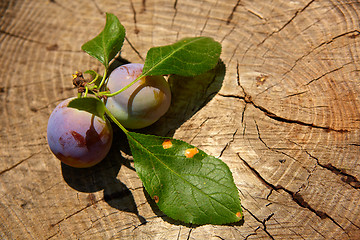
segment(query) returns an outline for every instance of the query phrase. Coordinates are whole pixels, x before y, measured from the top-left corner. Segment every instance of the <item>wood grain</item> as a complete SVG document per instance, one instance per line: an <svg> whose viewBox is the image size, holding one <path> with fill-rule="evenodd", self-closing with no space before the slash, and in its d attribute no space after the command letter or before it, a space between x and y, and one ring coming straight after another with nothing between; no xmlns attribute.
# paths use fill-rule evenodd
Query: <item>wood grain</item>
<svg viewBox="0 0 360 240"><path fill-rule="evenodd" d="M0 130L0 239L360 239L360 166L359 162L360 144L360 34L359 24L360 2L348 0L303 0L291 1L231 0L227 1L207 0L198 1L184 0L71 1L67 0L1 0L0 5L0 118L2 122ZM71 81L71 73L89 69L102 70L100 64L80 50L83 43L96 35L103 28L106 12L113 12L127 29L127 36L121 56L128 61L142 63L150 47L169 44L184 37L209 36L222 43L223 49L221 57L224 65L216 77L209 80L206 85L196 87L192 100L182 98L180 92L168 114L151 128L144 131L175 137L187 141L226 162L232 171L243 204L245 217L243 223L226 226L190 226L171 220L158 211L146 194L132 166L130 153L121 133L117 131L114 145L108 157L96 167L79 170L61 165L48 149L46 139L46 128L48 117L58 102L75 94ZM190 78L175 84L179 90L188 91Z"/></svg>

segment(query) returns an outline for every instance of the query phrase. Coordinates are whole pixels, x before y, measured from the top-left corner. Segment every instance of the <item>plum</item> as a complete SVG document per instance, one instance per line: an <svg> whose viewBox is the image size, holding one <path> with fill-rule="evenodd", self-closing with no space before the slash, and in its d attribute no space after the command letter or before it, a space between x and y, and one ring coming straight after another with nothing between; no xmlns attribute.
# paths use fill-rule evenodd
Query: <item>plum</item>
<svg viewBox="0 0 360 240"><path fill-rule="evenodd" d="M66 164L73 167L80 168L91 167L103 160L109 151L112 143L113 131L110 122L88 112L79 110L74 108L67 107L68 103L74 98L69 98L60 103L53 111L48 121L47 132L47 139L50 149L56 157Z"/></svg>
<svg viewBox="0 0 360 240"><path fill-rule="evenodd" d="M126 128L137 129L147 127L155 122L166 113L170 106L171 100L171 93L169 85L163 76L146 76L124 91L112 97L108 98L106 106L112 115ZM130 63L121 66L112 71L108 79L107 86L112 94L126 86L142 74L143 64Z"/></svg>

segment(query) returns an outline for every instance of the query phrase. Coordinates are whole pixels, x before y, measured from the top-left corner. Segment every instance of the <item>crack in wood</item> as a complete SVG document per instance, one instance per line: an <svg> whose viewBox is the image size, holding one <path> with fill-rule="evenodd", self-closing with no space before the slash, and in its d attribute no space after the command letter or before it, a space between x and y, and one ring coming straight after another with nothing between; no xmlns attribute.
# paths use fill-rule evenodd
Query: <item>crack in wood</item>
<svg viewBox="0 0 360 240"><path fill-rule="evenodd" d="M293 22L296 17L301 13L305 11L315 0L312 0L308 2L303 8L296 11L292 18L287 21L282 27L276 30L271 33L261 42L257 45L259 46L265 43L266 40L273 36L273 35L278 33L284 29L292 22Z"/></svg>
<svg viewBox="0 0 360 240"><path fill-rule="evenodd" d="M347 65L351 64L352 63L354 62L349 62L345 64L340 67L334 69L327 72L316 78L311 80L304 85L305 86L307 86L316 81L317 81L322 78L329 74L333 73L340 70Z"/></svg>
<svg viewBox="0 0 360 240"><path fill-rule="evenodd" d="M2 34L6 35L10 37L17 38L28 42L35 43L41 45L46 45L47 43L31 39L24 36L23 36L9 32L2 30L0 30L0 34Z"/></svg>
<svg viewBox="0 0 360 240"><path fill-rule="evenodd" d="M234 142L236 133L237 133L238 129L236 129L234 133L232 135L232 139L228 142L227 142L225 146L221 151L219 156L217 157L219 158L223 155L224 151L230 146L230 144Z"/></svg>
<svg viewBox="0 0 360 240"><path fill-rule="evenodd" d="M325 239L327 239L322 233L311 225L309 226L317 233Z"/></svg>
<svg viewBox="0 0 360 240"><path fill-rule="evenodd" d="M289 231L290 231L295 234L295 235L300 237L301 238L305 240L305 238L300 234L290 228L289 227Z"/></svg>
<svg viewBox="0 0 360 240"><path fill-rule="evenodd" d="M60 229L58 231L46 238L46 240L50 240L51 239L57 235L61 232Z"/></svg>
<svg viewBox="0 0 360 240"><path fill-rule="evenodd" d="M226 23L228 25L230 24L234 14L235 13L237 8L240 4L241 0L237 0L237 2L233 8L232 11L228 17Z"/></svg>
<svg viewBox="0 0 360 240"><path fill-rule="evenodd" d="M311 171L306 168L303 166L302 166L300 161L290 155L275 148L269 147L265 141L261 138L260 130L258 125L256 121L254 120L258 136L259 140L263 143L265 147L269 149L271 151L275 152L279 154L281 154L299 163L303 169L307 171L309 173L311 173Z"/></svg>
<svg viewBox="0 0 360 240"><path fill-rule="evenodd" d="M360 229L360 226L351 221L348 217L345 216L345 220L346 219L354 226L359 229Z"/></svg>
<svg viewBox="0 0 360 240"><path fill-rule="evenodd" d="M239 153L236 154L239 158L252 173L268 188L272 189L276 191L282 190L291 196L292 200L299 206L303 208L307 209L312 212L321 219L328 219L341 229L344 233L348 235L344 228L325 212L315 209L307 202L305 200L301 195L299 192L294 192L280 185L276 186L264 179L258 171L248 163L245 159L241 157Z"/></svg>
<svg viewBox="0 0 360 240"><path fill-rule="evenodd" d="M293 97L296 96L304 94L308 92L310 90L305 90L307 91L297 92L299 93L290 94L284 97L285 98Z"/></svg>
<svg viewBox="0 0 360 240"><path fill-rule="evenodd" d="M171 26L173 26L175 20L178 10L177 8L178 0L175 0L173 5L174 13L173 17L172 18L172 22Z"/></svg>
<svg viewBox="0 0 360 240"><path fill-rule="evenodd" d="M140 223L141 224L139 224L135 226L134 225L133 231L137 229L141 226L143 226L147 224L148 222L145 218L140 215L137 216L142 218L140 219L139 217Z"/></svg>
<svg viewBox="0 0 360 240"><path fill-rule="evenodd" d="M132 10L133 14L133 18L134 26L135 29L134 30L135 34L138 34L139 33L139 29L137 27L137 17L136 17L137 15L136 10L135 8L132 0L128 0L130 1L130 6Z"/></svg>
<svg viewBox="0 0 360 240"><path fill-rule="evenodd" d="M137 55L143 62L144 60L144 59L141 55L140 53L134 46L126 36L125 39L130 46Z"/></svg>
<svg viewBox="0 0 360 240"><path fill-rule="evenodd" d="M268 200L272 193L273 193L274 189L270 189L269 193L268 194L265 199ZM268 203L267 206L269 205ZM271 206L271 203L270 204Z"/></svg>
<svg viewBox="0 0 360 240"><path fill-rule="evenodd" d="M316 165L314 169L310 172L312 173L315 169L317 165L318 166L322 167L322 168L330 171L336 175L338 175L342 176L341 181L342 181L348 184L352 187L356 189L360 189L360 181L354 176L345 172L345 170L343 170L334 166L330 163L326 164L321 164L319 159L310 153L299 144L291 140L287 140L290 142L295 145L300 147L301 151L305 152L308 156L316 161ZM308 182L311 175L311 174L310 174L307 179Z"/></svg>
<svg viewBox="0 0 360 240"><path fill-rule="evenodd" d="M271 218L274 214L275 213L271 213L267 218L262 220L262 221L254 214L249 210L243 206L241 207L246 211L258 222L262 224L263 228L262 228L265 233L272 239L274 240L274 238L267 229L266 222L271 219Z"/></svg>
<svg viewBox="0 0 360 240"><path fill-rule="evenodd" d="M25 158L21 160L15 164L1 171L0 172L0 176L5 173L15 168L24 162L30 159L34 156L39 154L40 153L42 152L40 151L35 153L34 153L30 155L31 156Z"/></svg>
<svg viewBox="0 0 360 240"><path fill-rule="evenodd" d="M113 212L109 214L107 214L94 220L90 219L91 223L91 225L85 230L80 233L79 236L83 236L84 235L89 231L94 228L95 225L96 227L95 223L102 219L107 218L112 215L115 214L117 214L117 212Z"/></svg>
<svg viewBox="0 0 360 240"><path fill-rule="evenodd" d="M235 24L230 30L228 33L226 33L220 41L220 43L224 43L223 42L228 36L232 34L237 27Z"/></svg>
<svg viewBox="0 0 360 240"><path fill-rule="evenodd" d="M317 49L325 45L329 44L333 42L337 39L343 37L347 35L350 35L349 38L354 38L360 35L360 31L355 29L356 30L349 31L338 35L334 37L327 41L321 43L317 46L314 48L313 48L308 52L297 59L295 61L291 68L284 73L283 75L284 77L295 68L299 61L300 61L312 53Z"/></svg>
<svg viewBox="0 0 360 240"><path fill-rule="evenodd" d="M93 0L92 1L95 7L102 16L104 13L105 12L101 9L100 8L96 2L97 1Z"/></svg>
<svg viewBox="0 0 360 240"><path fill-rule="evenodd" d="M302 149L307 155L316 161L317 165L321 167L330 171L336 175L338 175L342 176L341 179L344 182L348 184L353 188L356 189L360 189L360 181L354 176L345 172L345 170L343 170L334 166L330 163L325 164L321 164L318 158L309 153L307 150L303 149Z"/></svg>
<svg viewBox="0 0 360 240"><path fill-rule="evenodd" d="M187 238L187 240L189 240L192 232L194 228L193 229L192 224L190 224L190 228Z"/></svg>
<svg viewBox="0 0 360 240"><path fill-rule="evenodd" d="M246 240L250 237L258 234L255 232L259 231L257 230L261 228L260 227L259 225L254 231L254 233L251 233L247 235L244 239L245 240Z"/></svg>
<svg viewBox="0 0 360 240"><path fill-rule="evenodd" d="M145 12L146 10L146 0L142 0L142 6L141 13Z"/></svg>
<svg viewBox="0 0 360 240"><path fill-rule="evenodd" d="M51 228L56 226L60 224L62 222L78 214L92 206L96 205L99 202L104 200L104 198L102 198L98 200L93 202L92 204L88 204L84 207L67 216L66 217L61 219L57 222L53 224L50 224L50 226Z"/></svg>
<svg viewBox="0 0 360 240"><path fill-rule="evenodd" d="M132 225L131 226L125 227L119 230L117 233L119 233L123 231L127 230L135 226Z"/></svg>
<svg viewBox="0 0 360 240"><path fill-rule="evenodd" d="M241 115L241 122L242 126L244 126L245 112L247 108L247 105L249 104L245 103L244 108Z"/></svg>
<svg viewBox="0 0 360 240"><path fill-rule="evenodd" d="M348 144L351 146L360 146L360 144L356 144L352 143L354 144Z"/></svg>
<svg viewBox="0 0 360 240"><path fill-rule="evenodd" d="M308 127L320 129L327 131L332 131L340 133L345 133L349 132L349 130L343 129L336 129L329 127L316 125L312 123L308 123L298 120L289 119L279 116L267 109L261 106L256 104L249 95L246 94L245 96L231 95L219 94L219 96L229 98L233 98L240 99L245 101L245 103L249 103L261 111L267 116L272 119L277 121L286 123L295 124Z"/></svg>
<svg viewBox="0 0 360 240"><path fill-rule="evenodd" d="M179 229L177 237L177 240L181 239L180 238L180 235L182 227L180 224Z"/></svg>
<svg viewBox="0 0 360 240"><path fill-rule="evenodd" d="M240 77L239 64L238 62L236 68L237 73L236 82L238 86L242 89L243 95L244 96L219 94L219 96L226 97L234 98L242 100L245 102L245 106L242 115L242 125L244 121L244 113L246 109L246 105L249 104L253 105L256 108L260 110L267 116L273 119L281 122L298 124L299 125L322 129L326 131L333 131L337 132L342 133L348 132L348 130L342 129L335 129L328 127L321 126L310 123L307 123L302 121L289 119L281 117L261 106L256 104L252 99L251 95L248 94L245 90L240 81Z"/></svg>
<svg viewBox="0 0 360 240"><path fill-rule="evenodd" d="M209 19L210 19L209 15L210 17L211 10L210 8L207 14L205 22L200 32L200 36L202 36L203 32L205 29L207 25Z"/></svg>
<svg viewBox="0 0 360 240"><path fill-rule="evenodd" d="M218 235L213 236L221 240L225 240L226 239Z"/></svg>

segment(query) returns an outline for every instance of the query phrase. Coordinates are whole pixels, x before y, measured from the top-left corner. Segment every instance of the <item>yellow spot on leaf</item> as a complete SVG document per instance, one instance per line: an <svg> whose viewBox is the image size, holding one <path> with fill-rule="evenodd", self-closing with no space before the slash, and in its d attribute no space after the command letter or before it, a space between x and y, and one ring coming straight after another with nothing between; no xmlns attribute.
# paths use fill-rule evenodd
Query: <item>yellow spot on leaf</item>
<svg viewBox="0 0 360 240"><path fill-rule="evenodd" d="M189 148L191 149L186 149L185 154L185 156L188 158L190 158L195 157L193 156L199 152L197 148Z"/></svg>
<svg viewBox="0 0 360 240"><path fill-rule="evenodd" d="M236 215L238 218L242 218L242 216L243 216L241 212L237 212Z"/></svg>
<svg viewBox="0 0 360 240"><path fill-rule="evenodd" d="M157 203L159 202L159 197L156 195L154 195L153 198L156 204Z"/></svg>
<svg viewBox="0 0 360 240"><path fill-rule="evenodd" d="M170 139L166 139L162 144L163 148L166 149L171 148L172 147L172 143Z"/></svg>

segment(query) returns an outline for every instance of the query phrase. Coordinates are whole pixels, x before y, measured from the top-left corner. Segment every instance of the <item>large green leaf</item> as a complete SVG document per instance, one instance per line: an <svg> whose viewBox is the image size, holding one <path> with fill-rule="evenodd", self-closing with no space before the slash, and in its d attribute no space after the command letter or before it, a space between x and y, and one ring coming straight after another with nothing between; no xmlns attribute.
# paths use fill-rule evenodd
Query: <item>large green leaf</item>
<svg viewBox="0 0 360 240"><path fill-rule="evenodd" d="M91 40L82 45L82 49L90 55L94 57L100 61L107 69L109 63L116 55L121 49L125 36L125 29L116 16L110 13L106 13L106 23L104 28L102 32L97 36Z"/></svg>
<svg viewBox="0 0 360 240"><path fill-rule="evenodd" d="M171 45L151 48L148 52L146 58L143 70L143 76L148 75L156 75L175 74L183 76L193 76L201 74L213 68L218 62L221 52L221 44L208 37L195 37L193 38L185 38Z"/></svg>
<svg viewBox="0 0 360 240"><path fill-rule="evenodd" d="M238 191L234 183L232 175L227 165L219 159L208 155L185 142L179 140L131 132L128 132L127 135L134 159L136 170L146 189L149 194L155 201L162 212L173 219L182 221L186 223L201 224L225 224L239 221L242 217L242 211ZM191 154L186 157L186 150Z"/></svg>

